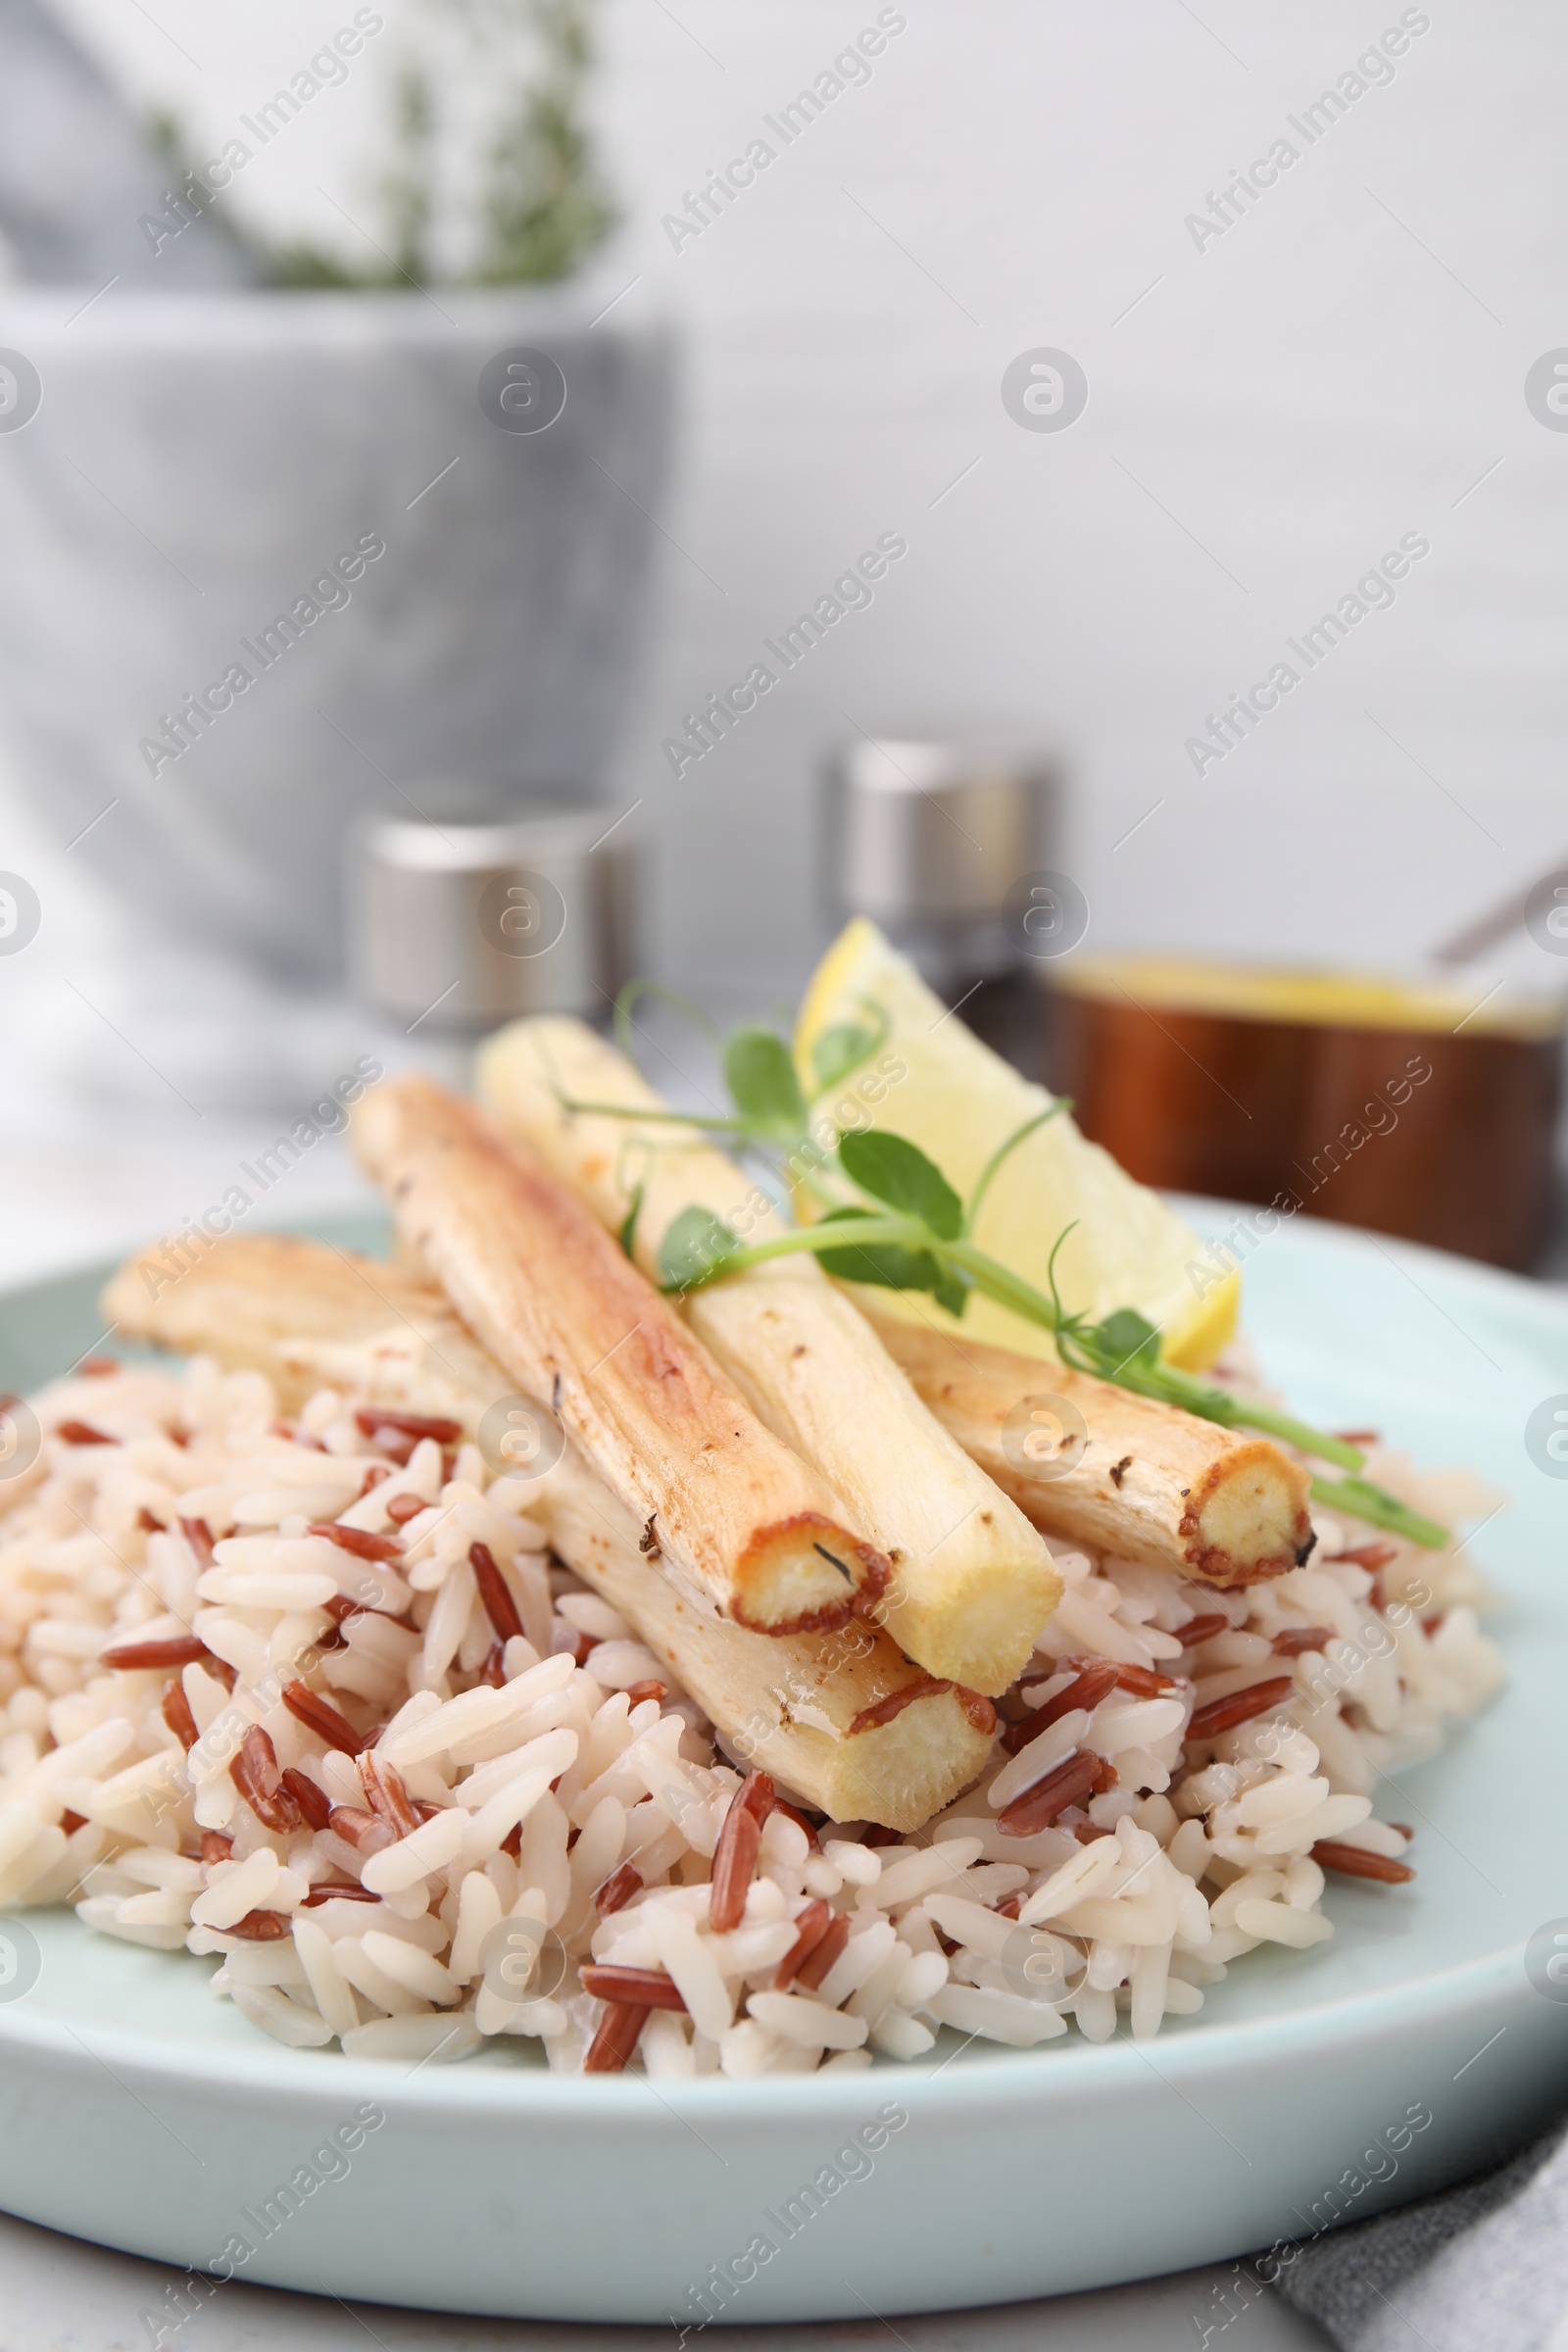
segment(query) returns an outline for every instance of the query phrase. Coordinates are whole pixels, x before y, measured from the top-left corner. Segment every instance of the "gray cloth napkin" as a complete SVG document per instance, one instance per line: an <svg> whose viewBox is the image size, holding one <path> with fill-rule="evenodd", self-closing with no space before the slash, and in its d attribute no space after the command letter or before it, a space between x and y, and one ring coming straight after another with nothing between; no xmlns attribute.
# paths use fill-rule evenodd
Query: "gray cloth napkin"
<svg viewBox="0 0 1568 2352"><path fill-rule="evenodd" d="M1303 2249L1274 2281L1282 2296L1319 2325L1349 2352L1568 2352L1568 2126L1560 2125L1503 2166L1428 2199L1333 2231Z"/></svg>

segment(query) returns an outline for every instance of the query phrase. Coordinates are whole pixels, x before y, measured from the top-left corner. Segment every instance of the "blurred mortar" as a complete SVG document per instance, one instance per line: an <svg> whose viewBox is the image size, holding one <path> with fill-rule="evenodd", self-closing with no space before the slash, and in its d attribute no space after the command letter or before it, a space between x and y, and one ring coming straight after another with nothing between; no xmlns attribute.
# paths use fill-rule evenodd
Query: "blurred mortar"
<svg viewBox="0 0 1568 2352"><path fill-rule="evenodd" d="M1088 908L1074 883L1055 869L1063 786L1058 762L1036 749L988 743L885 737L859 739L837 750L828 766L827 897L838 921L861 913L877 923L951 1006L962 1005L964 1022L1029 1075L1043 1076L1049 1059L1049 1001L1041 985L1043 965L1076 945L1088 923Z"/></svg>

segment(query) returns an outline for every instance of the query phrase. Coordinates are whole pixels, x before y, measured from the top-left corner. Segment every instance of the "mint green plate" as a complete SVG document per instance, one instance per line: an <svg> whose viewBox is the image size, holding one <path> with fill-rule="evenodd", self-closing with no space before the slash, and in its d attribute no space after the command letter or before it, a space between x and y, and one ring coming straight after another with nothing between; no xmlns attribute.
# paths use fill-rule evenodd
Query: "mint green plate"
<svg viewBox="0 0 1568 2352"><path fill-rule="evenodd" d="M178 2265L351 2298L522 2317L698 2325L706 2310L739 2323L879 2315L1024 2298L1131 2279L1267 2247L1462 2177L1526 2138L1568 2094L1568 2005L1536 1988L1525 1956L1533 1932L1568 1920L1568 1484L1536 1468L1524 1446L1529 1413L1568 1385L1568 1317L1560 1300L1515 1278L1370 1237L1302 1221L1262 1243L1247 1266L1249 1324L1273 1374L1303 1412L1334 1425L1375 1423L1429 1464L1472 1464L1517 1497L1476 1546L1513 1605L1496 1627L1512 1686L1443 1756L1379 1789L1379 1813L1417 1825L1419 1878L1402 1890L1332 1885L1337 1940L1318 1954L1257 1953L1152 2046L1066 2040L1024 2054L945 2037L928 2060L853 2078L653 2085L640 2076L557 2080L509 2046L453 2069L378 2065L272 2045L203 1988L212 1964L94 1937L69 1914L25 1914L40 1965L29 1990L0 2002L0 2206L57 2229ZM0 1387L36 1383L97 1339L100 1269L12 1293L0 1308ZM336 1223L331 1238L377 1247L372 1229ZM343 2126L353 2151L312 2159Z"/></svg>

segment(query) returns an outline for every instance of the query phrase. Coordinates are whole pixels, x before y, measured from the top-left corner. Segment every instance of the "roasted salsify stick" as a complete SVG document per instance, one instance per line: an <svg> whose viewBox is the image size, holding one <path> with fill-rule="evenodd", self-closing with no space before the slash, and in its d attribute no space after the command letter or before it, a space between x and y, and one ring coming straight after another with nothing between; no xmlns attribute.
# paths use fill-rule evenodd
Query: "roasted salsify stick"
<svg viewBox="0 0 1568 2352"><path fill-rule="evenodd" d="M777 1634L833 1629L876 1596L888 1580L889 1564L824 1479L764 1427L672 1307L628 1260L572 1191L530 1151L506 1142L472 1105L428 1079L412 1075L385 1080L355 1110L349 1137L361 1163L385 1191L399 1235L519 1392L547 1401L602 1479L650 1533L665 1566L720 1613L756 1631Z"/></svg>
<svg viewBox="0 0 1568 2352"><path fill-rule="evenodd" d="M890 1638L857 1622L826 1636L763 1637L702 1613L641 1553L639 1525L569 1446L547 1476L517 1485L510 1505L539 1517L558 1555L628 1619L645 1644L702 1705L738 1757L769 1772L798 1796L838 1820L869 1820L903 1833L917 1828L975 1778L991 1747L990 1702L927 1675L905 1659ZM309 1241L261 1234L219 1242L172 1284L148 1284L142 1262L129 1260L105 1291L105 1311L124 1335L267 1372L286 1411L325 1385L366 1396L374 1404L450 1422L468 1438L513 1384L473 1338L441 1293L399 1267Z"/></svg>
<svg viewBox="0 0 1568 2352"><path fill-rule="evenodd" d="M769 1428L826 1478L893 1565L893 1581L874 1613L907 1654L933 1673L996 1694L1022 1669L1062 1590L1047 1546L1031 1523L927 1410L855 1303L808 1259L794 1256L686 1294L681 1306L691 1327ZM656 1279L663 1235L681 1211L697 1203L758 1240L783 1226L737 1164L675 1122L657 1121L664 1105L628 1059L579 1020L543 1018L514 1023L489 1041L478 1058L480 1091L494 1118L577 1189L607 1229L619 1232L638 1199L631 1246L639 1264ZM573 1102L609 1105L609 1109L570 1109Z"/></svg>

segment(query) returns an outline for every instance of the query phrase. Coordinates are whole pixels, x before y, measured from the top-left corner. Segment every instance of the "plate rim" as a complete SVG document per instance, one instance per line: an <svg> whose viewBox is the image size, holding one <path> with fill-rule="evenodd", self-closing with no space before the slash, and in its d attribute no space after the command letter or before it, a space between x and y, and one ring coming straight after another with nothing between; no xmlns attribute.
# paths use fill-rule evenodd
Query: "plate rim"
<svg viewBox="0 0 1568 2352"><path fill-rule="evenodd" d="M313 2093L385 2095L412 2112L460 2120L526 2112L551 2122L597 2114L619 2125L648 2112L645 2079L630 2075L606 2076L585 2102L580 2078L536 2067L470 2068L461 2061L426 2073L429 2061L383 2060L290 2048L262 2035L255 2044L193 2042L173 2029L91 2021L89 2043L58 2012L18 2006L0 2013L0 2045L75 2063L115 2061L193 2091L242 2089L289 2101ZM1509 1984L1521 1995L1527 1986L1524 1939L1369 1991L1346 1992L1270 2016L1188 2027L1152 2044L1136 2043L1119 2030L1110 2041L1061 2051L1071 2076L1057 2077L1057 2097L1098 2096L1146 2081L1145 2068L1165 2080L1252 2071L1260 2062L1284 2063L1328 2045L1339 2052L1397 2022L1402 2030L1470 2014L1480 2000ZM1016 2051L999 2046L935 2093L951 2063L970 2045L964 2041L938 2066L874 2059L872 2069L841 2076L676 2079L662 2082L657 2103L664 2109L754 2124L766 2118L828 2116L835 2106L862 2108L867 2083L906 2084L912 2099L935 2110L1024 2105L1053 2082L1040 2058L1054 2043Z"/></svg>

